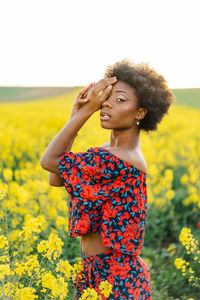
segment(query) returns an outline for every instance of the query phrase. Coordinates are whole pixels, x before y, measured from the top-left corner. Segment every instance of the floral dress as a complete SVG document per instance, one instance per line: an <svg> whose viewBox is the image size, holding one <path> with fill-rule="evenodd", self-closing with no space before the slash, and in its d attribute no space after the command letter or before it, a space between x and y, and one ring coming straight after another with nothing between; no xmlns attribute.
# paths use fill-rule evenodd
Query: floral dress
<svg viewBox="0 0 200 300"><path fill-rule="evenodd" d="M123 299L148 300L152 299L152 289L149 268L140 255L144 239L146 214L147 210L147 198L146 173L136 167L121 159L106 149L101 147L91 147L85 152L79 152L75 153L68 151L60 156L58 168L65 187L69 195L69 233L70 237L82 236L88 232L96 232L100 237L104 246L111 249L100 254L93 256L81 253L82 270L75 280L74 285L76 288L76 299L80 298L83 291L89 287L95 289L101 299ZM109 298L104 297L100 292L99 286L101 282L106 280L112 284L112 290Z"/></svg>

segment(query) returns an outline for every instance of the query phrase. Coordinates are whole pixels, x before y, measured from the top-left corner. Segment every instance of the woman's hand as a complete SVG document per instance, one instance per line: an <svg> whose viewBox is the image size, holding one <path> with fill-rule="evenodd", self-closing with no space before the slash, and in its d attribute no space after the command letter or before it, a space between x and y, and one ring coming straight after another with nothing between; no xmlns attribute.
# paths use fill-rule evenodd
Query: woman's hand
<svg viewBox="0 0 200 300"><path fill-rule="evenodd" d="M96 83L91 86L87 91L84 102L84 107L85 107L89 108L87 109L93 112L97 111L102 107L102 103L106 100L110 93L112 89L112 84L116 83L117 82L117 78L116 77L112 77L110 78L102 79Z"/></svg>
<svg viewBox="0 0 200 300"><path fill-rule="evenodd" d="M89 90L95 83L96 82L89 84L89 85L81 90L74 101L72 108L71 114L70 117L73 117L86 102L88 102L87 95L87 94Z"/></svg>

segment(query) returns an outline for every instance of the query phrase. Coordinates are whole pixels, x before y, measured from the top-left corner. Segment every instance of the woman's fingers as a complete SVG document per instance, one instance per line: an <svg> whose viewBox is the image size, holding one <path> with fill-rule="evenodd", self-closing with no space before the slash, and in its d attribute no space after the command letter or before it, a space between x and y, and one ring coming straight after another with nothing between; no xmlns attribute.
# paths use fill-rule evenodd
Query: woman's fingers
<svg viewBox="0 0 200 300"><path fill-rule="evenodd" d="M86 98L89 91L96 83L96 82L92 83L80 94L82 95L78 95L81 97L80 98L84 99L82 98Z"/></svg>
<svg viewBox="0 0 200 300"><path fill-rule="evenodd" d="M88 86L82 90L80 94L79 93L78 102L80 103L84 103L88 101L90 99L87 99L87 95L89 90L96 82L92 83L90 83L89 86Z"/></svg>
<svg viewBox="0 0 200 300"><path fill-rule="evenodd" d="M101 94L99 99L100 103L103 103L106 99L110 93L112 89L112 87L114 86L110 85L107 87L106 88Z"/></svg>
<svg viewBox="0 0 200 300"><path fill-rule="evenodd" d="M102 104L106 99L110 93L111 91L114 83L117 82L117 78L116 77L112 77L112 78L101 79L101 80L96 83L96 82L90 84L81 91L78 95L77 100L80 105L91 101L91 103L92 103L96 101L98 107L100 102Z"/></svg>
<svg viewBox="0 0 200 300"><path fill-rule="evenodd" d="M78 95L78 97L83 98L85 98L82 96L86 96L86 95L88 91L91 87L94 87L94 89L97 94L103 90L108 86L111 84L115 83L117 80L117 78L116 77L112 77L110 78L102 79L96 83L97 82L91 83L86 87L81 90Z"/></svg>
<svg viewBox="0 0 200 300"><path fill-rule="evenodd" d="M103 89L104 89L111 84L114 84L117 80L117 78L115 77L111 77L113 78L103 79L98 82L97 83L95 87L94 87L96 92L98 93Z"/></svg>
<svg viewBox="0 0 200 300"><path fill-rule="evenodd" d="M79 93L78 96L80 96L86 93L93 84L94 83L90 83L87 87L83 88Z"/></svg>

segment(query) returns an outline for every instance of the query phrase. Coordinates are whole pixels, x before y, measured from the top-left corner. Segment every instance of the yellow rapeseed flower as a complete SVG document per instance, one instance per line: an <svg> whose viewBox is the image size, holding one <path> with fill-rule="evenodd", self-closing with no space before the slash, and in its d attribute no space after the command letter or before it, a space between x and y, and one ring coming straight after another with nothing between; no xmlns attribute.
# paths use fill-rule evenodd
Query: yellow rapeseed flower
<svg viewBox="0 0 200 300"><path fill-rule="evenodd" d="M56 272L61 272L63 273L65 278L68 280L69 280L72 275L73 269L73 268L67 260L63 261L64 260L59 260L59 261L56 266Z"/></svg>
<svg viewBox="0 0 200 300"><path fill-rule="evenodd" d="M56 221L56 226L59 231L63 229L67 231L66 229L68 229L68 221L66 217L61 216L57 216Z"/></svg>
<svg viewBox="0 0 200 300"><path fill-rule="evenodd" d="M7 237L3 236L5 235L0 235L0 249L7 248L5 249L9 248L6 246L8 246L8 242Z"/></svg>
<svg viewBox="0 0 200 300"><path fill-rule="evenodd" d="M181 176L180 181L183 185L187 184L189 180L188 176L189 175L185 174Z"/></svg>
<svg viewBox="0 0 200 300"><path fill-rule="evenodd" d="M83 265L82 260L79 256L77 259L77 261L74 265L73 269L73 273L72 278L74 282L76 280L74 279L80 278L78 279L83 279L83 277L82 272L84 268Z"/></svg>
<svg viewBox="0 0 200 300"><path fill-rule="evenodd" d="M1 263L5 263L10 262L10 258L8 252L9 251L5 251L5 254L7 255L1 255L0 257L0 261Z"/></svg>
<svg viewBox="0 0 200 300"><path fill-rule="evenodd" d="M10 270L10 265L8 264L0 264L0 280L3 280L5 276L6 275L10 275L14 273Z"/></svg>
<svg viewBox="0 0 200 300"><path fill-rule="evenodd" d="M46 253L48 251L49 245L48 241L42 240L38 245L37 247L38 253L42 253L45 252Z"/></svg>
<svg viewBox="0 0 200 300"><path fill-rule="evenodd" d="M15 285L13 283L9 282L8 282L4 284L4 290L5 296L12 297L10 296L14 295L15 291ZM13 299L13 298L14 297L10 298Z"/></svg>
<svg viewBox="0 0 200 300"><path fill-rule="evenodd" d="M197 249L198 241L199 240L195 240L191 232L191 229L184 227L184 229L183 227L179 236L179 239L183 245L189 253L192 252Z"/></svg>
<svg viewBox="0 0 200 300"><path fill-rule="evenodd" d="M54 298L59 297L59 299L63 300L66 298L68 291L68 283L63 280L65 279L58 275L56 279L56 277L52 275L51 271L46 271L48 272L44 272L41 277L43 289L43 292L46 292L46 288L50 289L51 291L50 295L51 299L56 299Z"/></svg>
<svg viewBox="0 0 200 300"><path fill-rule="evenodd" d="M45 258L46 257L52 262L58 258L59 258L62 253L62 247L64 243L62 241L58 236L56 233L51 233L48 241L41 241L37 247L38 253L42 253L44 252L46 253L42 254Z"/></svg>
<svg viewBox="0 0 200 300"><path fill-rule="evenodd" d="M8 233L8 238L9 242L15 242L19 237L19 233L21 232L20 229L15 229L11 231Z"/></svg>
<svg viewBox="0 0 200 300"><path fill-rule="evenodd" d="M28 239L32 234L33 233L39 233L41 232L41 228L42 224L37 217L33 217L27 221L25 221L23 228L23 234L25 235L25 239Z"/></svg>
<svg viewBox="0 0 200 300"><path fill-rule="evenodd" d="M16 289L15 295L15 299L18 300L33 300L39 297L33 293L37 292L36 291L34 288L30 287L25 287L21 289Z"/></svg>
<svg viewBox="0 0 200 300"><path fill-rule="evenodd" d="M112 290L112 284L111 284L106 280L104 281L102 281L99 286L99 288L101 292L101 295L102 293L105 297L109 297L109 296Z"/></svg>
<svg viewBox="0 0 200 300"><path fill-rule="evenodd" d="M175 194L174 190L171 189L166 192L166 197L171 200L174 196Z"/></svg>
<svg viewBox="0 0 200 300"><path fill-rule="evenodd" d="M94 290L96 289L90 288L86 288L88 289L84 290L83 294L81 296L80 300L90 300L88 299L92 300L96 300L98 299L98 295L96 291Z"/></svg>
<svg viewBox="0 0 200 300"><path fill-rule="evenodd" d="M4 168L3 171L3 176L5 180L5 181L9 182L10 181L13 179L13 173L12 169L8 168Z"/></svg>
<svg viewBox="0 0 200 300"><path fill-rule="evenodd" d="M176 258L174 262L174 266L175 265L177 269L180 269L185 265L186 261L181 258Z"/></svg>

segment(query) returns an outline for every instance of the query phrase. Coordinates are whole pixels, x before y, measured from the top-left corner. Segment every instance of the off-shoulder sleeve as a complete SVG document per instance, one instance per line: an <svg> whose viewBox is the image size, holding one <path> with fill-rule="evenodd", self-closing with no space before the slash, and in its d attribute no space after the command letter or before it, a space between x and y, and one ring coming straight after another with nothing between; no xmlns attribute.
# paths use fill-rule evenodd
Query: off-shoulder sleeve
<svg viewBox="0 0 200 300"><path fill-rule="evenodd" d="M72 237L79 235L81 236L90 231L96 231L98 228L101 216L102 215L101 208L102 203L106 201L108 197L107 192L107 185L120 175L120 170L114 167L114 164L104 159L103 152L98 151L97 146L89 149L85 152L79 152L75 153L68 151L62 154L59 158L59 163L58 168L66 189L70 195L69 200L69 230Z"/></svg>
<svg viewBox="0 0 200 300"><path fill-rule="evenodd" d="M91 147L85 152L79 152L75 153L68 151L62 154L59 158L59 163L58 168L60 172L60 175L69 193L74 193L80 189L81 182L86 185L92 184L92 185L103 182L106 183L113 182L117 177L125 175L124 166L119 164L118 159L112 157L111 161L109 155L103 151L99 151L100 147Z"/></svg>

